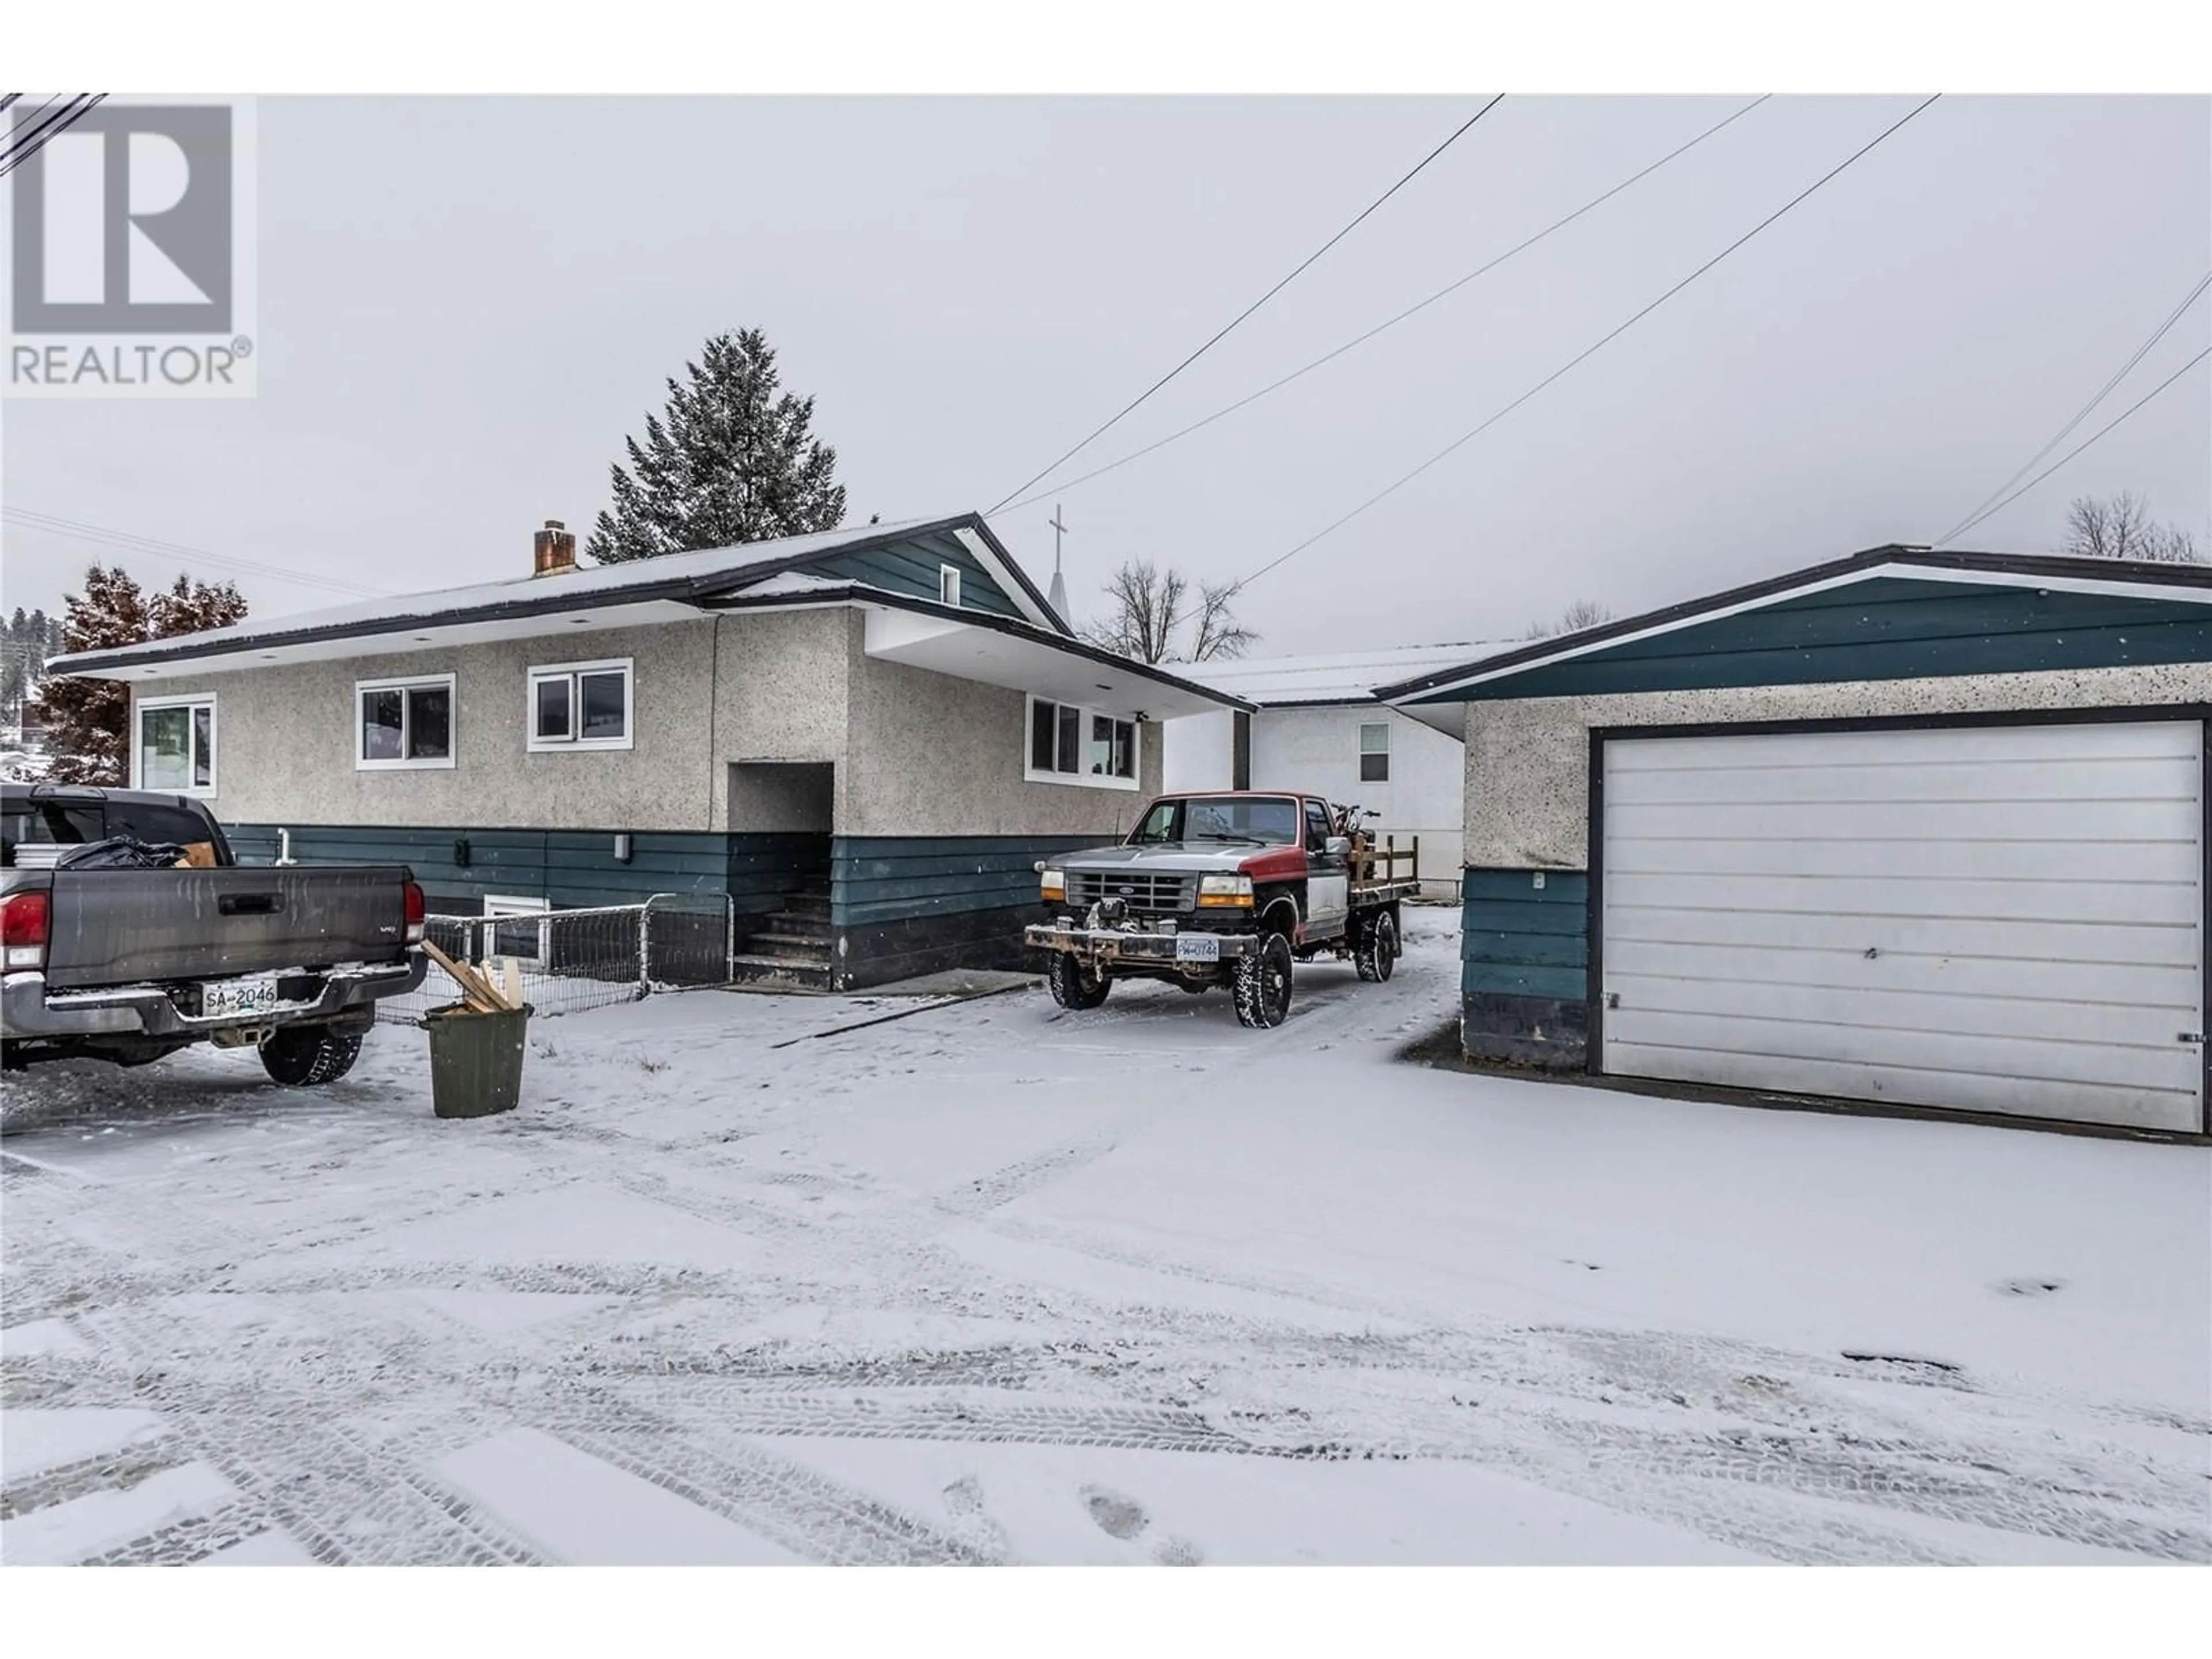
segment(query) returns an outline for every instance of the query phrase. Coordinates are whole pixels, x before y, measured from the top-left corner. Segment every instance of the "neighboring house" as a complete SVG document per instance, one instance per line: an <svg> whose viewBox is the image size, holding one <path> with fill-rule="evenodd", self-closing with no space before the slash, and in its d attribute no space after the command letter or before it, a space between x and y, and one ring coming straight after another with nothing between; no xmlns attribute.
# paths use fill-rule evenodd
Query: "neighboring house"
<svg viewBox="0 0 2212 1659"><path fill-rule="evenodd" d="M2212 568L1887 548L1379 688L1396 708L1465 738L1466 833L1462 1042L1476 1058L1780 1095L2206 1134L2207 716L2212 714Z"/></svg>
<svg viewBox="0 0 2212 1659"><path fill-rule="evenodd" d="M1463 750L1455 733L1443 734L1375 699L1370 688L1455 665L1486 647L1478 641L1308 657L1246 658L1176 665L1177 672L1258 706L1253 714L1225 710L1178 723L1166 738L1166 788L1310 788L1340 803L1361 805L1379 812L1370 828L1404 846L1417 836L1425 891L1445 898L1457 894L1461 870Z"/></svg>
<svg viewBox="0 0 2212 1659"><path fill-rule="evenodd" d="M125 679L134 693L133 784L204 797L248 858L273 858L283 830L300 862L392 860L412 866L437 911L493 915L630 902L656 892L732 896L742 968L816 985L862 987L949 966L1019 963L1021 926L1035 915L1037 859L1121 834L1159 783L1163 721L1235 706L1236 699L1075 639L979 516L968 514L579 569L573 537L555 522L536 534L534 574L461 589L382 599L54 660L47 672Z"/></svg>

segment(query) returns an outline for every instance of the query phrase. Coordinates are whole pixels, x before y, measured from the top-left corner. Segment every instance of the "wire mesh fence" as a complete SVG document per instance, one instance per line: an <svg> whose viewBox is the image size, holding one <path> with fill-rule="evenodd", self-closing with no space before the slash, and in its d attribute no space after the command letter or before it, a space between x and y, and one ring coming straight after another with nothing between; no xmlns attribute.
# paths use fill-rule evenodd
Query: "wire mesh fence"
<svg viewBox="0 0 2212 1659"><path fill-rule="evenodd" d="M426 937L444 953L465 964L485 963L496 983L518 985L524 1000L542 1018L640 1000L655 991L724 984L729 980L733 908L727 896L655 895L641 904L472 917L434 915L426 919ZM429 1012L459 1001L459 987L434 960L416 992L378 1002L379 1019L418 1024Z"/></svg>

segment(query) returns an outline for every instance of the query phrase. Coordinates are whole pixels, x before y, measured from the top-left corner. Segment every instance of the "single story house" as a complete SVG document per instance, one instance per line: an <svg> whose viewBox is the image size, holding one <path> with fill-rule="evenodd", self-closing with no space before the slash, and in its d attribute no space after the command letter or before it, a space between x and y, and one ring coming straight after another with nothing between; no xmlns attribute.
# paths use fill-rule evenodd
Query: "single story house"
<svg viewBox="0 0 2212 1659"><path fill-rule="evenodd" d="M1378 812L1372 829L1403 846L1417 836L1425 892L1443 898L1457 896L1462 862L1463 747L1455 731L1442 732L1376 700L1370 688L1452 667L1487 647L1482 641L1322 655L1240 659L1181 665L1177 672L1256 706L1252 713L1225 709L1178 722L1167 734L1164 778L1167 789L1239 787L1316 789L1340 803L1358 804Z"/></svg>
<svg viewBox="0 0 2212 1659"><path fill-rule="evenodd" d="M1380 687L1394 707L1464 738L1466 805L1462 1044L1474 1058L1779 1096L2207 1135L2207 720L2212 714L2212 568L1889 547Z"/></svg>
<svg viewBox="0 0 2212 1659"><path fill-rule="evenodd" d="M57 659L48 672L123 679L133 691L132 784L204 797L244 853L257 860L406 862L440 912L482 915L634 902L656 892L732 896L740 969L836 989L865 987L945 967L1019 963L1021 925L1035 917L1036 860L1119 836L1159 785L1164 722L1243 706L1236 697L1076 639L980 516L969 513L589 568L576 566L574 536L554 521L535 534L532 574Z"/></svg>

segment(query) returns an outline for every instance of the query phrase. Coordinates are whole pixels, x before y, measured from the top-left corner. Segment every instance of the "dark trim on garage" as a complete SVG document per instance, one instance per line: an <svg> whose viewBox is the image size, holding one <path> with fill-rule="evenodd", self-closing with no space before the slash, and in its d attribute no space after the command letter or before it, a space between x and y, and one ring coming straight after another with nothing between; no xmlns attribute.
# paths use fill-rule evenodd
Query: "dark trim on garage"
<svg viewBox="0 0 2212 1659"><path fill-rule="evenodd" d="M2205 822L2200 838L2200 993L2204 999L2198 1030L2212 1035L2212 702L2188 702L2039 710L2006 710L1760 721L1589 727L1589 809L1588 834L1589 1006L1589 1077L1626 1081L1626 1076L1603 1070L1602 915L1604 746L1610 738L1629 739L2135 723L2198 723L2205 743L2199 793ZM2201 1097L2200 1139L2212 1136L2212 1043L2201 1053L2206 1069L2206 1087ZM1896 1107L1878 1113L1978 1121L1988 1115L1936 1108ZM2068 1127L2087 1133L2112 1127L2068 1120L2002 1117L1998 1121ZM2159 1139L2192 1139L2160 1132L2122 1130L2124 1135ZM1765 1093L1685 1085L1706 1095ZM1832 1103L1815 1109L1845 1109Z"/></svg>

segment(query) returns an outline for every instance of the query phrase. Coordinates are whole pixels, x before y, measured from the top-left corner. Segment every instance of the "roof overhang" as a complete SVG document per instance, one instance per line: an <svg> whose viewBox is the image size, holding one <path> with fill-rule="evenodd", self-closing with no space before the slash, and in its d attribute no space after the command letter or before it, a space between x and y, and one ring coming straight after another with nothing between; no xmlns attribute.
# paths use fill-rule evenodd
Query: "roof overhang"
<svg viewBox="0 0 2212 1659"><path fill-rule="evenodd" d="M1887 546L1797 573L1497 654L1424 677L1376 688L1376 697L1441 730L1460 732L1462 719L1447 707L1480 688L1600 653L1805 597L1884 578L1952 585L1967 584L2212 605L2212 567L2152 566L2069 557L1937 552ZM1424 711L1445 704L1449 725Z"/></svg>

